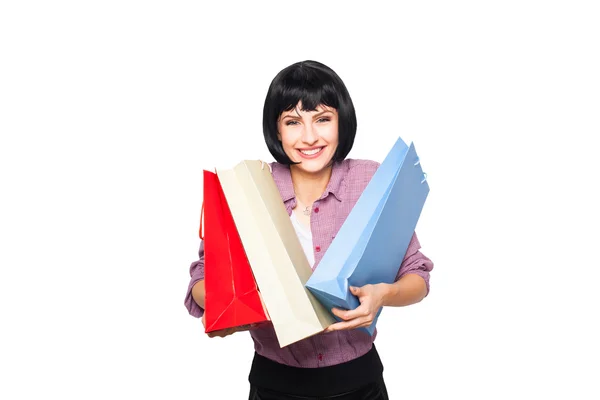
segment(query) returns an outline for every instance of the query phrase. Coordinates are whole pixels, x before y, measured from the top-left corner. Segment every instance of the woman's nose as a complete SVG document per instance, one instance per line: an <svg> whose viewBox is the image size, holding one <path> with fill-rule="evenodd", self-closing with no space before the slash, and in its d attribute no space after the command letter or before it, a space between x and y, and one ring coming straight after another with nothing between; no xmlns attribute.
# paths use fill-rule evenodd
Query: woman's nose
<svg viewBox="0 0 600 400"><path fill-rule="evenodd" d="M317 134L311 125L305 125L302 136L302 141L307 144L310 145L314 144L318 139L318 135Z"/></svg>

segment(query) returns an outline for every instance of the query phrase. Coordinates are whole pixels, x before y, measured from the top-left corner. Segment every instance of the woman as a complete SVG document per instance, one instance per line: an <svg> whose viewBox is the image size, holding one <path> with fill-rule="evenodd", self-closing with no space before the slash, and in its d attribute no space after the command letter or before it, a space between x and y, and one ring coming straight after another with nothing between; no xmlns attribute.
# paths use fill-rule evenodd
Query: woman
<svg viewBox="0 0 600 400"><path fill-rule="evenodd" d="M272 164L272 174L307 257L314 270L379 165L372 161L345 159L353 145L357 124L353 104L344 83L333 70L316 61L303 61L284 68L272 81L264 104L263 127L265 141L276 162ZM255 354L249 378L251 386L249 399L328 399L388 399L382 375L383 367L373 343L376 333L372 336L356 328L369 326L382 306L404 306L419 302L429 293L429 274L434 264L419 251L420 244L414 235L394 283L369 285L350 289L360 300L360 306L353 310L332 310L342 321L332 325L320 334L280 349L272 324L222 330L208 335L223 337L248 328L255 344ZM204 251L201 243L198 259L190 268L191 280L185 302L191 316L202 317L204 310Z"/></svg>

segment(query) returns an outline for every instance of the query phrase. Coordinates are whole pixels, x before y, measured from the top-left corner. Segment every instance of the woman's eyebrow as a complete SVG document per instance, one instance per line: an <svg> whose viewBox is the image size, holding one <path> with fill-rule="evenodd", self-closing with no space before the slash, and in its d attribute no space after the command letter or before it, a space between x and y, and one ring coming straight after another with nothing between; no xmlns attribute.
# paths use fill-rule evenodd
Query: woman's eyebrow
<svg viewBox="0 0 600 400"><path fill-rule="evenodd" d="M289 115L284 116L282 119L290 118L295 119L301 119L301 117L297 115L287 114Z"/></svg>
<svg viewBox="0 0 600 400"><path fill-rule="evenodd" d="M313 118L317 118L321 116L326 113L334 113L330 110L325 110L323 111L318 113L313 116Z"/></svg>
<svg viewBox="0 0 600 400"><path fill-rule="evenodd" d="M295 119L301 119L302 117L296 114L296 115L290 113L290 114L285 115L282 119L290 118ZM320 112L314 115L313 114L313 118L317 118L321 116L326 113L334 113L330 110L324 110Z"/></svg>

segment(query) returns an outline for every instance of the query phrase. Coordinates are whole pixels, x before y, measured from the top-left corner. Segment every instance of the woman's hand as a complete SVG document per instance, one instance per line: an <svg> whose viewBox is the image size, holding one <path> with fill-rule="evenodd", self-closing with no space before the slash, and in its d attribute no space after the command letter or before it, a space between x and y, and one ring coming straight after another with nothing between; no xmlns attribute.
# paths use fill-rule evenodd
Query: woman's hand
<svg viewBox="0 0 600 400"><path fill-rule="evenodd" d="M225 337L237 332L250 330L257 326L257 324L247 324L249 325L244 325L210 332L206 334L211 338L216 337ZM205 323L205 315L202 315L202 321L203 327L206 328Z"/></svg>
<svg viewBox="0 0 600 400"><path fill-rule="evenodd" d="M377 284L373 285L369 284L359 288L353 287L350 288L352 294L358 297L360 304L356 309L346 311L335 308L331 309L333 313L343 321L336 323L325 329L325 332L354 329L363 327L367 327L371 325L384 303L384 298L388 292L388 284Z"/></svg>

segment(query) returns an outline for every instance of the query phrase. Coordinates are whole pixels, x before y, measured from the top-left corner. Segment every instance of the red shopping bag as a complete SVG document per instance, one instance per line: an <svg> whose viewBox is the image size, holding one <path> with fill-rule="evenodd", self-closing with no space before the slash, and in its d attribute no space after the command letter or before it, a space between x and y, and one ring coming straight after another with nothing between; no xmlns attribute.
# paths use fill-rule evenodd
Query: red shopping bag
<svg viewBox="0 0 600 400"><path fill-rule="evenodd" d="M248 260L220 183L216 174L208 171L204 171L204 199L200 235L204 239L205 257L205 324L207 333L212 331L266 321L268 317L261 298Z"/></svg>

